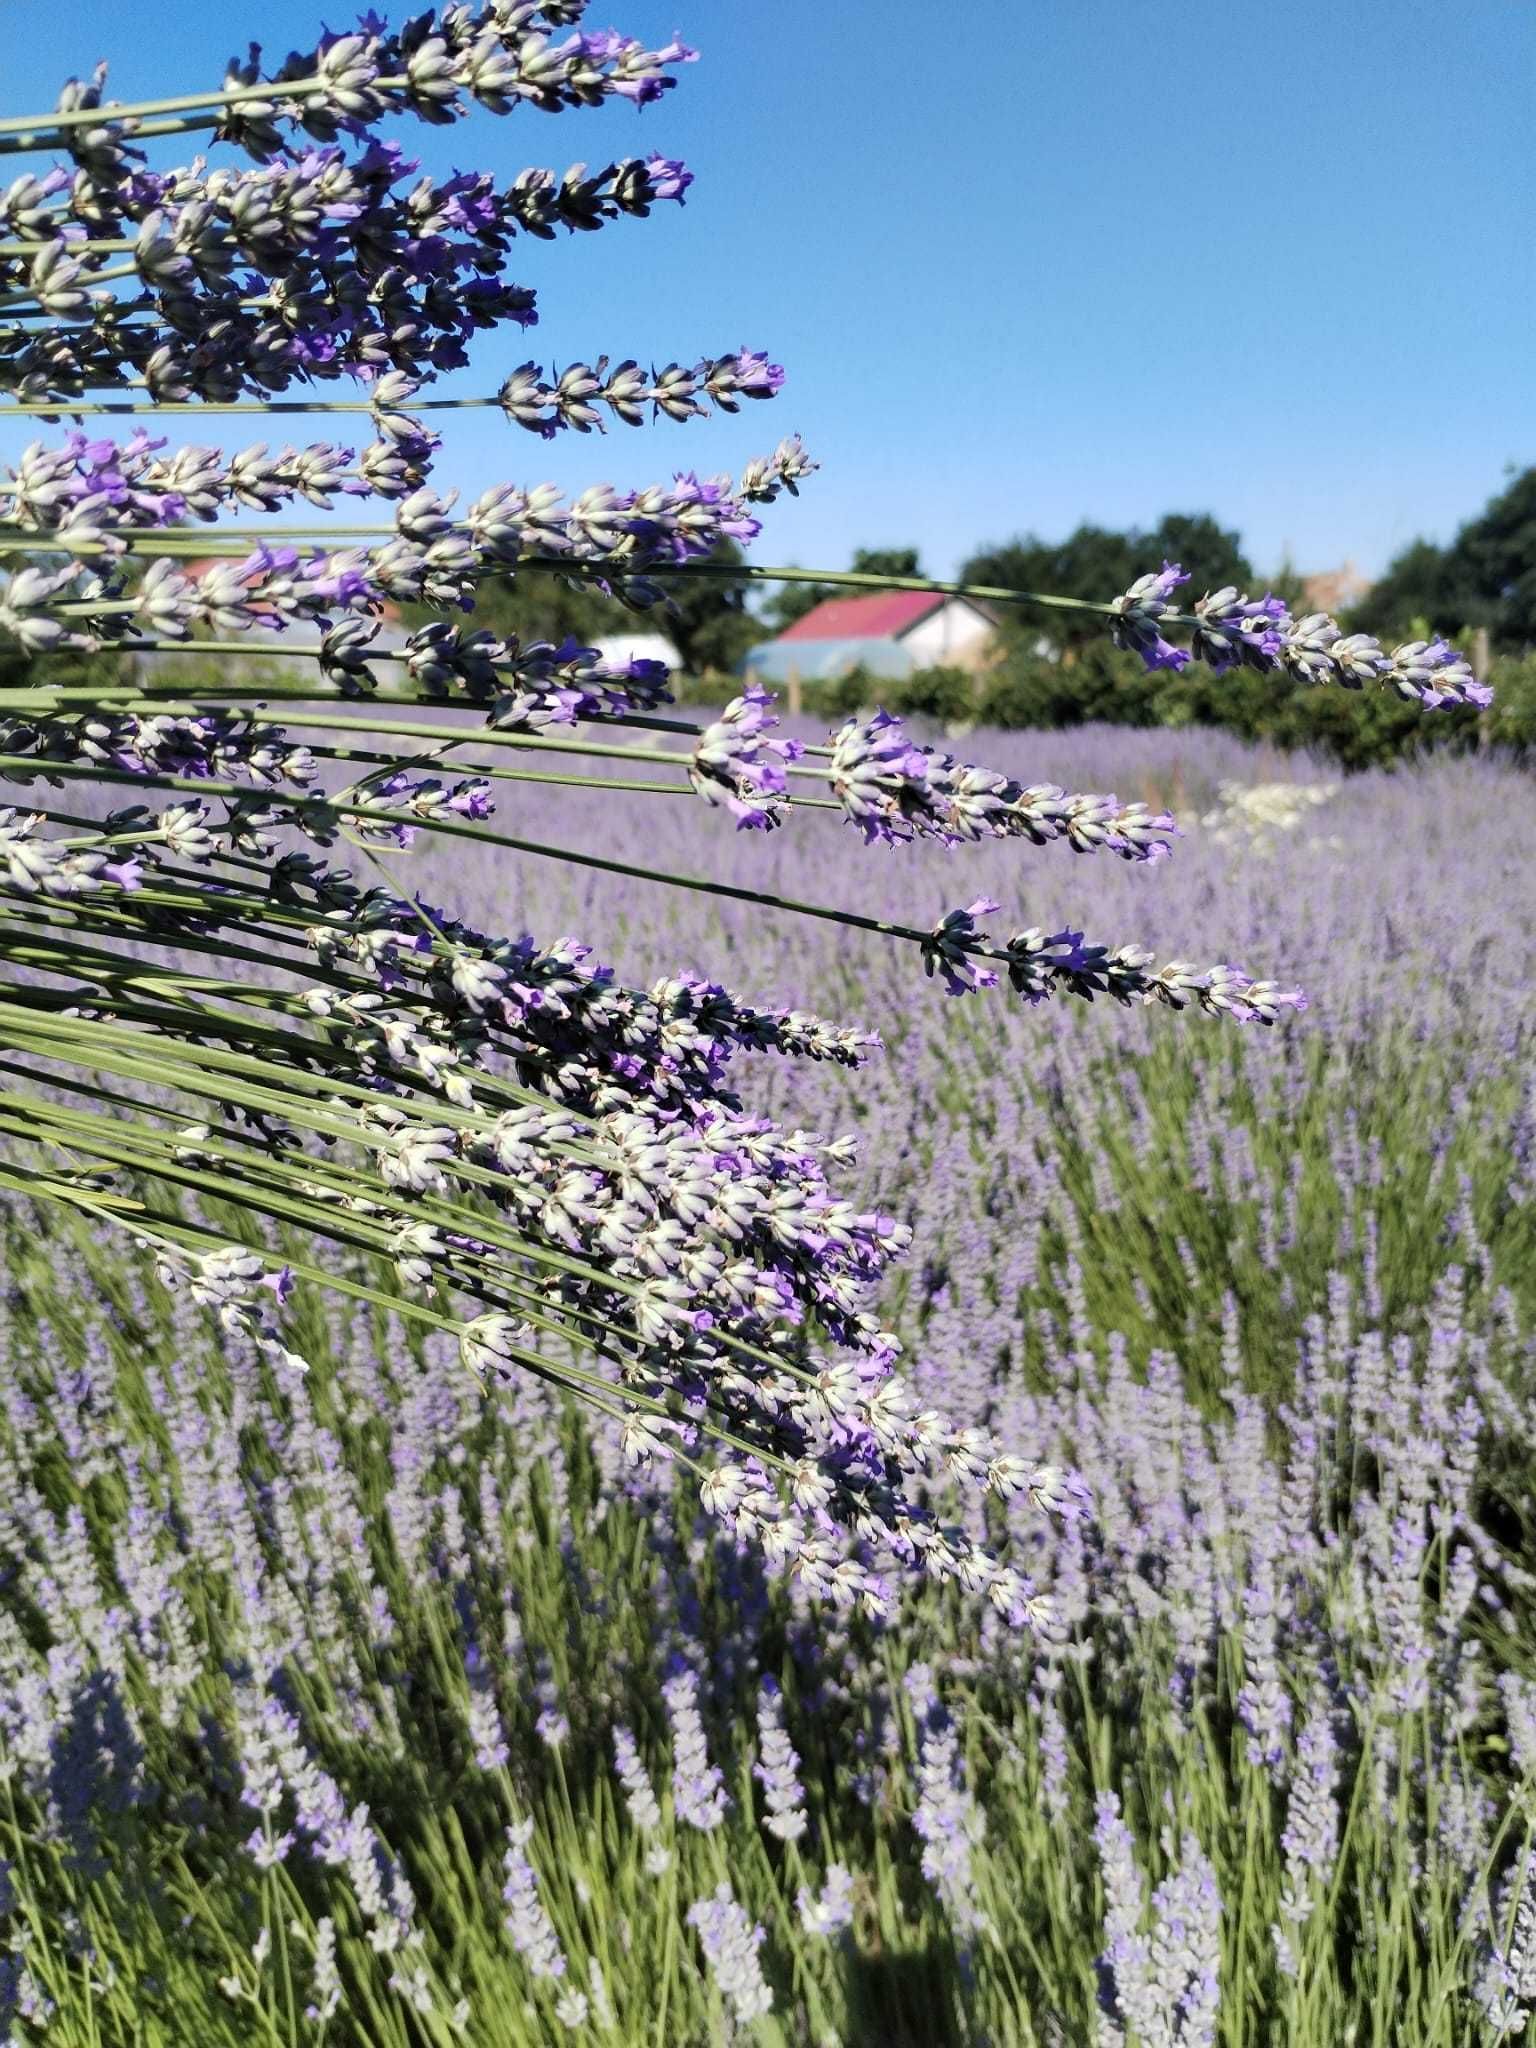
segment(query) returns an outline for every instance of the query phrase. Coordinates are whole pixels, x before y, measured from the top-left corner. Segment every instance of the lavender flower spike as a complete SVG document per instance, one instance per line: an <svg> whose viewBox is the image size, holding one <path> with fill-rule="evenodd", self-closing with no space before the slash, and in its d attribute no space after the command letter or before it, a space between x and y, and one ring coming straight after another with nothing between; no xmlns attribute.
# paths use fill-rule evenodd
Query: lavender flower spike
<svg viewBox="0 0 1536 2048"><path fill-rule="evenodd" d="M1312 1915L1317 1887L1326 1884L1332 1876L1338 1848L1340 1821L1338 1801L1339 1753L1327 1693L1317 1686L1309 1699L1306 1718L1298 1736L1281 1842L1285 1858L1285 1875L1279 1910L1283 1924L1272 1929L1281 1971L1291 1977L1298 1971L1293 1937Z"/></svg>
<svg viewBox="0 0 1536 2048"><path fill-rule="evenodd" d="M1352 690L1383 683L1428 710L1454 704L1489 705L1492 689L1475 677L1467 660L1441 638L1404 644L1389 655L1373 637L1363 633L1345 634L1334 617L1319 611L1294 619L1282 600L1270 593L1254 601L1228 586L1200 598L1192 607L1192 653L1219 675L1240 666L1264 673L1284 672L1303 685L1335 684ZM1136 649L1149 668L1183 667L1191 657L1162 638L1160 621L1168 616L1168 600L1176 581L1188 580L1167 563L1159 576L1143 578L1111 606L1111 634L1117 645Z"/></svg>
<svg viewBox="0 0 1536 2048"><path fill-rule="evenodd" d="M758 1961L758 1952L767 1936L762 1926L754 1926L734 1899L730 1885L722 1881L713 1896L697 1901L686 1916L698 1933L711 1976L742 2026L773 2011L773 1998Z"/></svg>
<svg viewBox="0 0 1536 2048"><path fill-rule="evenodd" d="M965 1939L985 1929L987 1923L978 1901L972 1858L985 1830L984 1816L965 1786L965 1770L957 1730L939 1702L929 1667L918 1663L907 1672L904 1683L919 1729L919 1797L912 1824L923 1845L921 1865L957 1932Z"/></svg>
<svg viewBox="0 0 1536 2048"><path fill-rule="evenodd" d="M741 828L770 829L779 823L786 785L785 764L804 751L798 741L768 737L778 721L771 709L776 700L771 693L751 683L697 739L689 765L689 779L695 791L709 804L726 806Z"/></svg>
<svg viewBox="0 0 1536 2048"><path fill-rule="evenodd" d="M1199 598L1193 608L1195 623L1192 636L1192 655L1220 676L1238 665L1269 673L1278 665L1289 617L1284 601L1270 593L1253 601L1229 586Z"/></svg>
<svg viewBox="0 0 1536 2048"><path fill-rule="evenodd" d="M557 1979L565 1975L568 1963L552 1921L538 1894L538 1879L525 1851L534 1831L531 1818L507 1827L506 1836L504 1900L508 1908L505 1923L514 1946L536 1978Z"/></svg>
<svg viewBox="0 0 1536 2048"><path fill-rule="evenodd" d="M650 1780L629 1729L621 1725L613 1730L616 1770L625 1793L630 1819L640 1832L647 1834L660 1829L662 1817Z"/></svg>
<svg viewBox="0 0 1536 2048"><path fill-rule="evenodd" d="M1173 592L1190 578L1177 564L1165 562L1159 572L1141 577L1110 604L1111 636L1117 646L1138 652L1148 669L1183 669L1192 658L1189 653L1164 639L1160 623L1170 611Z"/></svg>
<svg viewBox="0 0 1536 2048"><path fill-rule="evenodd" d="M1384 679L1402 696L1428 709L1459 702L1486 708L1493 701L1493 689L1476 679L1466 658L1438 636L1430 642L1410 642L1394 650L1384 671Z"/></svg>
<svg viewBox="0 0 1536 2048"><path fill-rule="evenodd" d="M1491 2030L1490 2040L1499 2043L1526 2036L1528 2022L1536 2012L1536 1861L1528 1847L1515 1870L1500 1888L1493 1902L1492 1927L1482 1944L1476 1989L1478 2007Z"/></svg>
<svg viewBox="0 0 1536 2048"><path fill-rule="evenodd" d="M787 1843L802 1839L809 1825L803 1806L804 1788L797 1776L799 1759L784 1725L782 1692L775 1682L766 1678L760 1688L757 1714L760 1749L760 1759L753 1765L753 1774L763 1786L768 1815L763 1826L780 1841Z"/></svg>
<svg viewBox="0 0 1536 2048"><path fill-rule="evenodd" d="M824 1938L841 1934L851 1926L854 1916L853 1878L846 1866L835 1863L828 1866L825 1884L819 1897L805 1886L797 1892L797 1909L802 1926L808 1934Z"/></svg>
<svg viewBox="0 0 1536 2048"><path fill-rule="evenodd" d="M1105 1894L1105 1940L1101 2002L1108 2017L1137 2041L1181 2048L1213 2048L1219 2001L1221 1904L1212 1867L1192 1834L1184 1835L1179 1865L1153 1892L1151 1935L1144 1930L1147 1908L1145 1881L1136 1860L1135 1844L1113 1792L1099 1798L1094 1835Z"/></svg>
<svg viewBox="0 0 1536 2048"><path fill-rule="evenodd" d="M924 825L942 829L941 795L930 782L930 756L909 739L901 720L879 710L865 723L850 719L834 736L829 772L833 793L869 843L909 839Z"/></svg>
<svg viewBox="0 0 1536 2048"><path fill-rule="evenodd" d="M672 1728L674 1758L673 1801L678 1818L700 1831L711 1832L723 1823L728 1804L722 1773L709 1759L707 1740L697 1701L698 1679L691 1669L680 1664L664 1687L664 1696Z"/></svg>

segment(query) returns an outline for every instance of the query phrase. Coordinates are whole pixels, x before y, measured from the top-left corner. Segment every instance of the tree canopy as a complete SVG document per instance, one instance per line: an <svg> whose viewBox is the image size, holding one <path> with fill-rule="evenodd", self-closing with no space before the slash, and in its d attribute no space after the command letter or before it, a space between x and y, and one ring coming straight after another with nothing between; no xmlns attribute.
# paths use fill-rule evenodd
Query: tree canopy
<svg viewBox="0 0 1536 2048"><path fill-rule="evenodd" d="M1487 628L1494 648L1512 653L1536 644L1536 466L1519 473L1445 548L1420 538L1402 551L1356 610L1355 623L1380 634L1404 633L1421 620L1449 638L1477 626Z"/></svg>
<svg viewBox="0 0 1536 2048"><path fill-rule="evenodd" d="M977 551L961 567L960 580L1052 593L1101 602L1127 588L1136 577L1160 567L1164 560L1179 562L1189 572L1196 594L1231 584L1249 587L1255 575L1241 548L1239 533L1222 528L1209 513L1168 513L1150 530L1115 530L1085 522L1064 540L1050 543L1031 534ZM1065 648L1085 645L1102 637L1102 621L1094 615L1041 614L1019 613L1015 630Z"/></svg>
<svg viewBox="0 0 1536 2048"><path fill-rule="evenodd" d="M477 597L477 617L493 631L527 640L574 638L586 644L611 636L653 631L665 635L677 647L684 671L694 675L730 670L763 635L759 621L746 608L749 580L724 577L679 578L667 586L667 601L648 614L637 614L595 588L555 577L529 575L517 578L499 576L482 580ZM705 559L734 566L744 559L735 541L724 540Z"/></svg>

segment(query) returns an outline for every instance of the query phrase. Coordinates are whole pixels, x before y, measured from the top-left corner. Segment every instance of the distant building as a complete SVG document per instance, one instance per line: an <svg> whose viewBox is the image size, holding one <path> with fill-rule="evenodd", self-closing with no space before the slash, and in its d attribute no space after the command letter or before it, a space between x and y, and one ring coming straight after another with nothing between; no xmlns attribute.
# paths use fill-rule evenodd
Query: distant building
<svg viewBox="0 0 1536 2048"><path fill-rule="evenodd" d="M1335 613L1347 609L1362 600L1372 588L1371 580L1362 573L1350 558L1341 567L1307 576L1303 580L1303 590L1309 610Z"/></svg>
<svg viewBox="0 0 1536 2048"><path fill-rule="evenodd" d="M742 665L744 674L766 681L795 682L835 678L860 669L882 678L901 678L919 669L945 665L974 670L986 664L996 629L992 615L972 600L937 593L899 590L825 600L774 639L752 650Z"/></svg>
<svg viewBox="0 0 1536 2048"><path fill-rule="evenodd" d="M662 663L670 670L676 671L682 667L681 655L672 641L662 634L650 632L598 637L592 644L603 663L620 668L635 660L652 660Z"/></svg>

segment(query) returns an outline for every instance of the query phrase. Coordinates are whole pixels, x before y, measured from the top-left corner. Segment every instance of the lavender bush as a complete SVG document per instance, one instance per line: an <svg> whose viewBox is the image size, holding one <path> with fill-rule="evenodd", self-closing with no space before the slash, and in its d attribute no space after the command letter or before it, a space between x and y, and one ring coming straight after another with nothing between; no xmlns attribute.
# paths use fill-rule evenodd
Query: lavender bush
<svg viewBox="0 0 1536 2048"><path fill-rule="evenodd" d="M1115 1213L1116 1141L1104 1125L1003 1145L983 1176L982 1215L1039 1200L1061 1149L1071 1401L1035 1271L983 1271L960 1222L992 1133L983 1103L908 1127L938 1214L899 1217L900 1170L856 1194L851 1133L921 1069L924 1039L988 1062L1019 1027L1049 1106L1057 995L1269 1025L1305 1007L1299 988L1242 967L1199 912L1164 957L1120 937L1180 828L1172 809L955 760L880 711L804 741L750 688L705 727L664 715L666 672L459 624L488 571L584 578L645 609L815 468L794 436L732 478L577 493L501 485L465 511L433 484L433 407L485 403L537 438L771 399L783 377L764 353L517 368L490 397L422 396L486 332L535 320L534 294L504 276L512 241L598 226L684 196L687 170L658 155L565 175L417 177L388 123L660 98L692 51L582 29L578 0L494 0L389 28L372 15L264 75L256 49L205 96L109 105L100 73L45 115L0 121L0 154L42 154L5 194L0 380L12 412L78 425L17 452L0 491L0 627L27 665L0 693L0 771L28 800L0 815L7 983L0 1006L0 1182L18 1202L6 1731L18 1928L7 1985L18 2028L76 2030L158 2009L175 2037L449 2040L502 2025L510 1983L530 2039L589 2028L668 2039L774 2024L768 1929L741 1895L795 1901L789 2025L821 2037L910 2024L1027 2040L1094 2022L1106 2039L1209 2039L1224 1997L1351 1998L1305 1942L1337 1940L1343 1879L1320 1911L1306 1879L1324 1859L1299 1804L1274 1919L1222 1912L1233 1873L1189 1801L1131 1798L1107 1704L1139 1670L1184 1713L1208 1682L1242 1731L1249 1809L1285 1798L1294 1720L1278 1659L1305 1678L1307 1763L1404 1806L1429 1797L1418 1754L1340 1727L1359 1679L1326 1644L1340 1602L1371 1612L1399 1716L1428 1715L1436 1677L1479 1699L1483 1672L1422 1644L1424 1602L1479 1598L1470 1402L1504 1386L1491 1365L1418 1410L1411 1331L1356 1400L1314 1372L1294 1283L1256 1301L1303 1328L1292 1399L1319 1441L1363 1436L1386 1519L1362 1533L1299 1448L1284 1468L1292 1524L1256 1507L1267 1425L1242 1377L1238 1260L1181 1390L1161 1350L1176 1326L1141 1272L1137 1310L1159 1339L1137 1380L1119 1327L1095 1379L1079 1334L1101 1271L1083 1216ZM1429 709L1486 695L1444 642L1393 649L1228 589L1179 611L1168 563L1091 610L1153 669L1204 663L1396 691ZM514 938L468 886L468 855L497 846L553 863L538 925L577 876L666 883L681 901L781 912L799 963L784 1008L756 1009L711 978L733 928L700 920L626 982L573 939ZM1465 1780L1481 1885L1444 1942L1394 1905L1376 1998L1413 1988L1431 2027L1460 2025L1472 1963L1519 2000L1519 1894L1480 1778ZM1026 1796L1036 1768L1060 1849L1040 1862L1058 1944L1108 1900L1097 2003L1000 1875L976 1773ZM88 416L195 411L360 414L372 439L237 450L95 436ZM1107 937L1058 919L994 929L1025 841L1114 857ZM832 904L785 873L835 824L906 863ZM1148 1483L1182 1491L1192 1534L1158 1566L1136 1525ZM207 129L254 167L153 169L146 144ZM1194 1401L1203 1373L1235 1419L1205 1438L1192 1407L1160 1468L1161 1401ZM1184 1183L1150 1116L1123 1165L1168 1203ZM893 994L850 964L862 935L894 943L910 974ZM948 996L1011 992L923 1032L920 964ZM893 1041L883 1083L869 1031L823 1019L867 992ZM276 635L296 666L260 684L232 659ZM1338 1568L1338 1516L1395 1593ZM809 1797L837 1755L864 1819ZM378 619L391 602L439 614L385 650ZM661 866L658 843L695 817L702 858ZM977 1317L953 1371L936 1367L948 1315ZM519 784L519 835L490 825L498 783ZM28 1238L45 1208L64 1252L44 1271ZM557 785L603 824L540 817ZM1397 1437L1431 1446L1417 1482L1395 1463ZM1256 1136L1219 1171L1261 1184ZM786 1701L825 1706L815 1754ZM670 1725L666 1799L654 1732L659 1690ZM1438 1792L1447 1736L1436 1722L1422 1755ZM936 1972L872 1972L870 1946ZM1233 1051L1193 1074L1255 1072ZM921 1264L894 1277L920 1219ZM301 498L324 524L276 523ZM1176 1236L1185 1290L1204 1269ZM1090 1789L1098 1832L1069 1824Z"/></svg>
<svg viewBox="0 0 1536 2048"><path fill-rule="evenodd" d="M743 1119L726 1066L743 1049L859 1064L873 1041L804 1012L760 1013L700 976L622 989L579 943L504 938L403 890L385 858L424 831L604 867L611 856L495 832L494 783L534 781L530 750L622 760L764 832L799 808L832 808L873 844L1021 839L1155 863L1177 829L1170 813L971 766L922 745L883 711L808 746L782 735L770 695L750 687L705 729L659 717L666 672L646 661L612 672L575 644L522 646L440 616L406 637L400 698L480 706L477 747L526 764L452 762L471 728L270 708L238 670L189 671L190 701L152 673L77 687L38 676L5 694L0 773L86 807L10 810L0 822L16 964L0 1038L19 1062L73 1066L49 1095L0 1099L0 1130L44 1150L10 1177L102 1220L125 1215L168 1270L282 1361L290 1354L272 1303L326 1269L302 1254L274 1273L241 1244L214 1243L164 1198L216 1178L237 1206L385 1256L398 1314L453 1335L478 1378L532 1371L623 1417L629 1457L680 1459L698 1474L706 1507L841 1606L886 1611L892 1572L963 1580L1017 1625L1041 1619L1028 1588L979 1542L913 1505L913 1482L935 1472L1000 1497L1050 1495L1016 1451L912 1403L870 1299L904 1234L837 1193L840 1150ZM381 122L659 98L692 52L567 28L583 9L496 1L387 29L374 15L261 78L257 50L204 98L105 104L103 75L67 86L53 115L0 122L0 154L56 149L74 162L11 185L0 367L14 412L346 411L368 416L370 444L176 448L149 434L30 443L11 469L0 516L20 559L0 595L0 625L25 653L237 655L254 632L307 633L285 700L377 694L378 614L393 600L468 611L488 570L564 571L646 607L667 573L707 573L715 546L756 533L752 508L795 488L814 466L793 436L733 481L688 475L636 492L493 488L462 519L432 484L427 406L488 403L537 437L769 399L783 373L751 350L646 371L634 360L515 370L492 399L420 398L424 385L467 362L473 333L535 319L534 294L502 277L512 240L587 227L684 195L687 171L659 156L566 176L420 178ZM1304 997L1226 961L1208 967L1038 924L992 935L999 900L981 895L922 926L882 921L956 996L1007 983L1031 1006L1060 994L1272 1023ZM1390 686L1430 708L1483 696L1463 659L1439 641L1396 650L1226 589L1194 603L1187 650L1169 640L1182 571L1167 563L1100 607L1113 639L1159 670L1191 661ZM252 170L151 170L143 141L206 128L256 161ZM690 754L568 737L586 723L685 733ZM299 499L335 516L323 527L220 524L224 515L277 513ZM746 891L792 914L867 929L868 914ZM318 853L349 844L380 878L367 889ZM98 820L88 799L115 785L144 798ZM392 524L369 528L344 509L367 497L393 508ZM347 378L361 399L274 396ZM286 977L252 983L227 970L276 957ZM156 1208L109 1185L128 1175L157 1186ZM192 964L146 966L143 948L171 944ZM672 876L678 886L741 895L743 886ZM144 399L82 396L125 385Z"/></svg>
<svg viewBox="0 0 1536 2048"><path fill-rule="evenodd" d="M84 2038L87 1985L101 2039L148 2011L168 2041L713 2041L734 2025L766 2040L1484 2042L1524 2022L1536 1675L1529 1663L1534 1099L1527 1011L1536 929L1522 877L1536 826L1520 777L1488 762L1439 762L1419 775L1357 777L1326 810L1327 836L1290 833L1262 852L1192 828L1165 874L1044 852L1041 886L1085 890L1094 915L1261 936L1323 964L1304 1032L1228 1035L1080 1006L990 1013L909 975L879 937L826 926L798 942L748 908L530 863L518 911L612 921L624 969L726 956L758 985L899 1020L883 1061L756 1065L750 1106L789 1127L860 1132L854 1196L876 1185L916 1242L881 1299L922 1402L1033 1449L1063 1476L1055 1517L1015 1499L971 1511L971 1528L1052 1607L1048 1629L1024 1634L959 1588L901 1579L889 1623L828 1610L796 1574L704 1513L686 1474L625 1461L621 1426L527 1378L478 1389L448 1338L336 1293L300 1292L291 1337L312 1371L285 1368L109 1239L12 1211L4 1389L5 1713L15 1998L67 2039ZM1088 735L1082 751L1131 787L1205 786L1238 768L1222 736ZM994 883L1011 850L987 844L854 876L873 912ZM709 815L636 793L611 800L611 847L685 863L712 843ZM830 818L768 843L733 840L722 872L804 889L839 841ZM452 865L470 915L506 894L505 868L492 850ZM1508 818L1510 862L1468 889L1478 819ZM529 824L573 830L583 792L532 794ZM330 1250L333 1279L369 1286L365 1252ZM212 1229L234 1220L216 1196L195 1205ZM1005 768L1034 740L989 738Z"/></svg>

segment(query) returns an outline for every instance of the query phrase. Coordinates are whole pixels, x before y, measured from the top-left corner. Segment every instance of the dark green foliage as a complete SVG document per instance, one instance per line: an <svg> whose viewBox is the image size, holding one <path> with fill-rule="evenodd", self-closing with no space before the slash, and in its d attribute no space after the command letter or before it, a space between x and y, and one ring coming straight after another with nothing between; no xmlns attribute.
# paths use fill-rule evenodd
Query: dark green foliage
<svg viewBox="0 0 1536 2048"><path fill-rule="evenodd" d="M516 637L520 642L551 641L557 643L570 636L585 645L609 635L650 629L649 621L593 587L550 574L526 572L515 578L497 575L484 578L477 587L474 625L502 637ZM413 627L440 616L437 610L426 605L406 607L406 620Z"/></svg>
<svg viewBox="0 0 1536 2048"><path fill-rule="evenodd" d="M857 667L838 677L810 680L803 685L804 710L814 717L838 720L876 706L897 715L942 724L974 720L980 679L957 667L937 666L915 671L904 677L879 676Z"/></svg>
<svg viewBox="0 0 1536 2048"><path fill-rule="evenodd" d="M898 680L875 676L860 668L853 668L841 676L811 680L803 686L805 708L811 715L839 721L873 705L893 709L892 694L902 686Z"/></svg>
<svg viewBox="0 0 1536 2048"><path fill-rule="evenodd" d="M1447 617L1452 605L1451 579L1446 552L1430 541L1417 539L1400 553L1365 598L1352 610L1351 623L1362 629L1386 635L1404 632L1414 619L1428 622ZM1457 630L1459 620L1449 630Z"/></svg>
<svg viewBox="0 0 1536 2048"><path fill-rule="evenodd" d="M1536 749L1536 651L1520 657L1507 657L1495 660L1490 669L1489 680L1495 690L1495 700L1489 715L1489 734L1493 742L1521 750Z"/></svg>
<svg viewBox="0 0 1536 2048"><path fill-rule="evenodd" d="M855 551L850 567L854 573L898 577L920 577L925 573L921 566L919 550L913 547L859 549Z"/></svg>
<svg viewBox="0 0 1536 2048"><path fill-rule="evenodd" d="M525 572L515 579L495 575L480 582L474 623L501 636L514 635L523 642L572 638L586 645L606 637L645 632L663 633L678 648L684 670L695 676L728 671L763 637L761 623L746 610L747 580L715 575L672 579L667 586L667 601L648 612L636 612L593 587L544 573ZM704 559L733 566L742 561L741 550L729 540ZM407 615L414 625L437 615L429 607L412 607Z"/></svg>
<svg viewBox="0 0 1536 2048"><path fill-rule="evenodd" d="M887 709L904 715L944 723L975 718L979 679L960 668L940 665L916 671L910 676L884 685L882 701Z"/></svg>
<svg viewBox="0 0 1536 2048"><path fill-rule="evenodd" d="M1384 764L1431 747L1476 745L1483 737L1526 746L1536 739L1536 663L1520 720L1508 720L1499 705L1485 727L1471 709L1443 709L1429 717L1388 691L1353 692L1330 686L1299 687L1286 678L1235 671L1219 677L1197 665L1180 674L1145 672L1138 657L1115 649L1102 639L1056 659L1020 649L1012 652L982 680L977 716L983 725L1058 729L1095 721L1135 726L1220 726L1248 740L1325 753L1350 770Z"/></svg>
<svg viewBox="0 0 1536 2048"><path fill-rule="evenodd" d="M657 629L665 632L678 649L684 670L696 676L730 672L762 638L761 624L746 608L749 580L724 577L674 578L668 585L669 603L654 616ZM735 565L743 560L741 550L734 541L723 541L708 560Z"/></svg>
<svg viewBox="0 0 1536 2048"><path fill-rule="evenodd" d="M1536 645L1536 466L1522 472L1443 548L1419 539L1401 553L1357 609L1354 620L1363 628L1386 636L1404 633L1415 619L1427 620L1433 629L1451 638L1477 626L1487 629L1496 651L1515 653Z"/></svg>
<svg viewBox="0 0 1536 2048"><path fill-rule="evenodd" d="M122 680L126 664L123 657L109 653L94 655L73 648L40 657L29 656L16 644L0 645L0 688L11 689L53 686L63 688L94 688ZM0 573L9 574L40 559L10 552L0 557ZM122 572L131 588L139 579L131 560Z"/></svg>
<svg viewBox="0 0 1536 2048"><path fill-rule="evenodd" d="M1191 588L1198 593L1232 584L1250 586L1255 576L1241 549L1238 533L1221 528L1211 514L1168 513L1149 531L1116 531L1085 523L1062 542L1045 542L1031 535L979 551L962 565L960 581L1079 598L1100 604L1166 560L1179 561L1191 575ZM1079 648L1097 642L1103 628L1094 614L1028 612L1003 625L1004 634L1033 646L1043 640L1058 648Z"/></svg>
<svg viewBox="0 0 1536 2048"><path fill-rule="evenodd" d="M1166 696L1169 678L1147 674L1138 658L1124 656L1104 639L1101 624L1098 637L1055 658L1015 645L996 668L981 679L980 722L1010 728L1034 727L1057 729L1091 721L1140 726L1169 722L1159 715L1159 702Z"/></svg>
<svg viewBox="0 0 1536 2048"><path fill-rule="evenodd" d="M32 658L16 646L0 648L0 688L11 690L49 687L94 689L121 680L127 663L124 657L112 654L92 655L79 650L68 650Z"/></svg>

